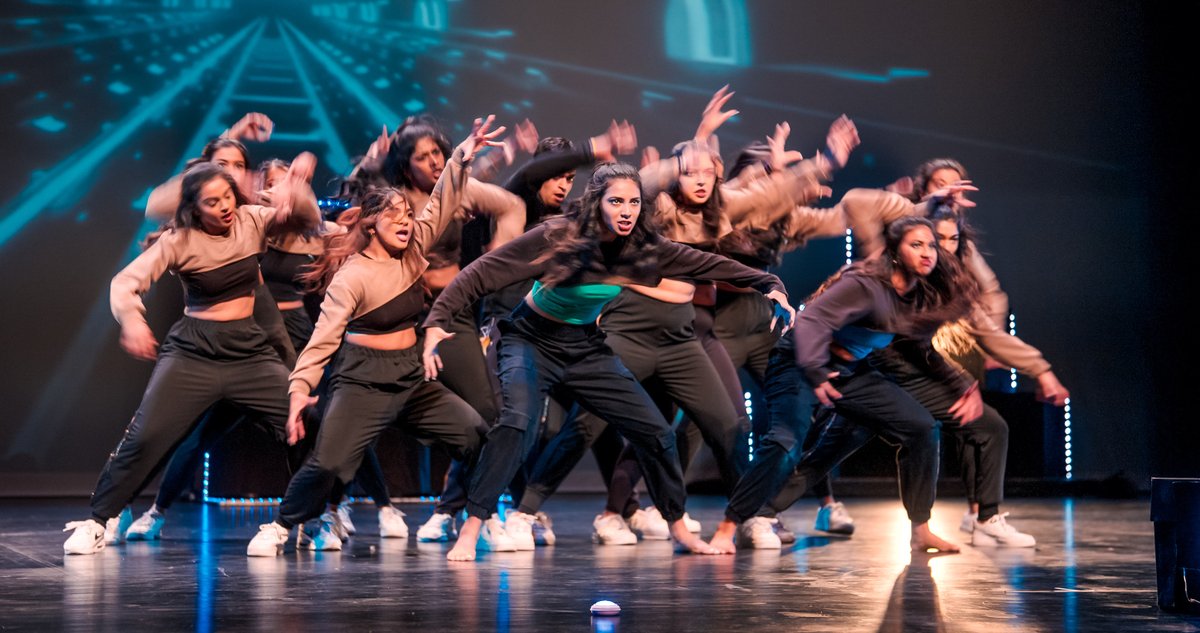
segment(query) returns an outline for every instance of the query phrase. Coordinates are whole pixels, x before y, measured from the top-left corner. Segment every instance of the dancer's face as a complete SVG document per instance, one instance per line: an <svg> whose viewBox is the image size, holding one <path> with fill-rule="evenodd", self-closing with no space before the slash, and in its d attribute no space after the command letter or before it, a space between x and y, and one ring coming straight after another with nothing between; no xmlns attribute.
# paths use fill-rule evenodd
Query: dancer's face
<svg viewBox="0 0 1200 633"><path fill-rule="evenodd" d="M690 205L703 205L711 197L716 184L716 167L711 155L705 152L694 152L690 148L684 150L681 160L682 164L679 179L679 190L686 203Z"/></svg>
<svg viewBox="0 0 1200 633"><path fill-rule="evenodd" d="M631 234L635 226L641 210L641 191L639 185L631 179L621 178L609 181L601 200L601 209L605 228L615 236L624 237Z"/></svg>
<svg viewBox="0 0 1200 633"><path fill-rule="evenodd" d="M941 220L936 223L935 228L937 235L937 240L942 249L948 253L957 255L960 243L960 234L958 224L951 220Z"/></svg>
<svg viewBox="0 0 1200 633"><path fill-rule="evenodd" d="M235 194L226 179L222 177L214 177L201 186L198 204L201 228L206 232L213 235L224 235L229 231L234 221L234 213L237 207Z"/></svg>
<svg viewBox="0 0 1200 633"><path fill-rule="evenodd" d="M962 180L962 175L956 170L952 168L941 168L933 172L926 184L925 191L922 192L922 197L927 196L938 190L958 182Z"/></svg>
<svg viewBox="0 0 1200 633"><path fill-rule="evenodd" d="M432 137L423 137L416 142L412 156L409 161L409 168L412 182L417 189L427 192L432 191L445 166L445 158L441 149Z"/></svg>
<svg viewBox="0 0 1200 633"><path fill-rule="evenodd" d="M575 176L575 171L571 171L545 181L539 189L538 196L542 203L548 207L555 208L559 208L572 187Z"/></svg>
<svg viewBox="0 0 1200 633"><path fill-rule="evenodd" d="M933 234L926 226L915 226L907 231L902 238L897 254L897 258L899 265L912 275L923 277L928 276L933 270L937 262L937 251Z"/></svg>
<svg viewBox="0 0 1200 633"><path fill-rule="evenodd" d="M412 235L414 214L406 199L399 195L394 195L389 202L389 206L378 215L375 225L374 239L378 241L388 253L394 256L408 248Z"/></svg>
<svg viewBox="0 0 1200 633"><path fill-rule="evenodd" d="M237 149L233 147L225 147L217 150L213 153L211 161L221 167L235 179L239 183L243 182L246 175L247 166L243 154Z"/></svg>

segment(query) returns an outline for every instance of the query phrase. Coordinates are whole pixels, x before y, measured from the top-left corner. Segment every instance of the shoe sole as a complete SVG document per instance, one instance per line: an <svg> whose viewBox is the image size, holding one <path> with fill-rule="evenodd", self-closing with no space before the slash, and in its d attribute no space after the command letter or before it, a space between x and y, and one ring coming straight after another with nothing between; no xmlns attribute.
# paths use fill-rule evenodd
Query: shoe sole
<svg viewBox="0 0 1200 633"><path fill-rule="evenodd" d="M815 528L816 530L832 534L835 534L847 536L853 535L856 528L852 525L847 527L829 528Z"/></svg>
<svg viewBox="0 0 1200 633"><path fill-rule="evenodd" d="M615 545L619 546L624 545L636 545L637 543L636 539L628 542L617 542L608 540L598 535L593 533L592 538L593 543L601 545Z"/></svg>

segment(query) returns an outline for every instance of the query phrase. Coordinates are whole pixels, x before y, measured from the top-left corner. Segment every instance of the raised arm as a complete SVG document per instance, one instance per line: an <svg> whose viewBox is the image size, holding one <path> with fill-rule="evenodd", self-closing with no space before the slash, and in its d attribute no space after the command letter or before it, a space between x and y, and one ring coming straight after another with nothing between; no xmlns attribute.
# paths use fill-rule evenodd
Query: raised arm
<svg viewBox="0 0 1200 633"><path fill-rule="evenodd" d="M268 233L273 236L283 233L309 233L317 230L321 222L321 217L316 198L309 184L313 175L316 164L316 157L308 152L302 152L291 163L285 177L275 187L271 193L275 211L268 224Z"/></svg>
<svg viewBox="0 0 1200 633"><path fill-rule="evenodd" d="M886 225L903 217L923 214L923 210L902 195L882 190L857 188L847 192L836 207L842 209L859 247L859 255L865 258L873 256L882 251L884 247L884 233Z"/></svg>
<svg viewBox="0 0 1200 633"><path fill-rule="evenodd" d="M493 184L481 182L473 178L468 178L465 185L462 206L472 215L488 215L495 219L496 226L492 242L488 249L492 250L513 239L524 232L526 220L526 208L523 200L506 189Z"/></svg>
<svg viewBox="0 0 1200 633"><path fill-rule="evenodd" d="M149 194L145 211L145 217L150 220L162 223L168 222L173 218L181 200L181 191L182 175L176 175L164 183L154 188Z"/></svg>

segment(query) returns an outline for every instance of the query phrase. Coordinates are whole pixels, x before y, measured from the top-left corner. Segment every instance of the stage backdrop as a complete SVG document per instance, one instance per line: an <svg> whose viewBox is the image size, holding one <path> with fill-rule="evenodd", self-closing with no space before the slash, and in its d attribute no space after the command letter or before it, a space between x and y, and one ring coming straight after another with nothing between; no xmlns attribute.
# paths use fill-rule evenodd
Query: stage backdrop
<svg viewBox="0 0 1200 633"><path fill-rule="evenodd" d="M709 94L727 82L738 92L730 104L742 113L719 131L726 158L782 121L792 123L792 147L809 155L821 145L827 125L842 112L856 120L863 144L833 184L835 199L852 186L883 187L931 157L952 156L965 163L980 190L972 217L982 231L981 245L1011 298L1019 335L1042 349L1072 393L1073 467L1076 478L1102 478L1121 471L1142 482L1155 466L1153 382L1145 340L1162 299L1155 283L1155 232L1148 204L1153 98L1147 87L1146 19L1137 5L1056 1L1025 5L987 3L747 2L743 0L672 0L609 2L395 0L325 3L222 0L4 2L0 19L0 283L5 295L0 315L0 493L85 493L136 407L151 368L122 354L108 303L108 282L135 254L149 226L141 217L149 189L173 175L211 139L247 111L266 112L276 123L274 139L250 147L254 161L312 150L320 160L315 187L325 195L379 131L417 113L433 113L458 140L475 116L493 113L506 125L530 117L542 133L585 139L618 117L636 124L640 143L666 150L691 134ZM830 239L789 257L780 271L797 302L844 261L844 241ZM160 338L179 313L178 282L167 277L148 298L151 322Z"/></svg>

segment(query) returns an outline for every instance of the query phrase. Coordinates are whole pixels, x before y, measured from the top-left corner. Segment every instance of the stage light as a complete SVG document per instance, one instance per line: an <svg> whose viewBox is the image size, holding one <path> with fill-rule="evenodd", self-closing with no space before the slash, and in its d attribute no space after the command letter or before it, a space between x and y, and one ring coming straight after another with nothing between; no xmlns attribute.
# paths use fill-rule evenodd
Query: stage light
<svg viewBox="0 0 1200 633"><path fill-rule="evenodd" d="M852 229L847 228L845 242L845 263L848 265L852 263L853 249L853 240Z"/></svg>
<svg viewBox="0 0 1200 633"><path fill-rule="evenodd" d="M1010 387L1012 392L1016 392L1018 385L1018 374L1016 368L1010 368ZM1009 313L1009 334L1016 337L1016 322L1014 313Z"/></svg>

